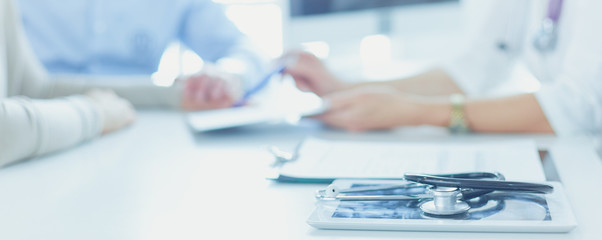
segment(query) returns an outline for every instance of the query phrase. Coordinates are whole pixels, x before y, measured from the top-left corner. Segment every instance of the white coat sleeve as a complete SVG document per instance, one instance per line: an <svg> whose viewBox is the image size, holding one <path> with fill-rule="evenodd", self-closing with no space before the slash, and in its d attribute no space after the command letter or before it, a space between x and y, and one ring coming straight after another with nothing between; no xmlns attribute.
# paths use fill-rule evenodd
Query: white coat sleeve
<svg viewBox="0 0 602 240"><path fill-rule="evenodd" d="M469 34L469 39L461 55L443 62L441 66L445 72L449 74L461 90L468 95L474 95L483 94L502 84L509 78L521 49L524 32L523 28L518 22L525 19L529 1L513 0L476 0L474 1L463 1L464 8L472 18L467 19L469 25L473 26ZM469 14L475 11L479 14Z"/></svg>
<svg viewBox="0 0 602 240"><path fill-rule="evenodd" d="M566 55L561 73L553 84L544 86L536 94L539 103L556 134L560 136L575 135L602 135L602 29L598 26L602 19L602 15L598 14L602 6L602 1L579 1L579 13L569 48Z"/></svg>

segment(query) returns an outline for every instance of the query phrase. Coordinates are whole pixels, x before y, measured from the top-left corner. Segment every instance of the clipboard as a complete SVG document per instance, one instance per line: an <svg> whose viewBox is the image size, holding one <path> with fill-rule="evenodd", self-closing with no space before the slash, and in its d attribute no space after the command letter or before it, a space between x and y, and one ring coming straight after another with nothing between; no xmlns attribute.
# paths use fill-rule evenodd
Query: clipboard
<svg viewBox="0 0 602 240"><path fill-rule="evenodd" d="M438 174L481 171L486 172L501 172L509 179L520 181L540 182L545 181L544 171L540 161L535 142L530 140L517 140L481 142L466 142L462 143L446 141L425 143L390 141L365 141L331 140L309 137L297 147L295 161L289 161L272 170L267 178L279 182L310 183L322 183L327 184L336 179L375 179L384 180L401 179L404 172L418 172L432 174Z"/></svg>

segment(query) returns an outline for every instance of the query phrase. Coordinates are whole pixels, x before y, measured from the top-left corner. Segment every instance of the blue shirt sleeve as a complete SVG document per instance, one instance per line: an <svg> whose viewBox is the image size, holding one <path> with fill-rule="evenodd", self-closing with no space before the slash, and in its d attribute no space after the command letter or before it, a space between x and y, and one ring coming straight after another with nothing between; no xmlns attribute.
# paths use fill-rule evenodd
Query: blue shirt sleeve
<svg viewBox="0 0 602 240"><path fill-rule="evenodd" d="M208 0L192 0L187 12L183 15L183 23L181 27L179 35L181 41L200 56L204 60L210 62L215 63L224 58L234 58L246 64L246 70L240 73L246 86L251 86L255 84L267 70L266 67L266 57L262 55L248 37L240 31L226 15L225 6Z"/></svg>
<svg viewBox="0 0 602 240"><path fill-rule="evenodd" d="M193 50L203 59L207 61L214 62L220 58L228 55L233 48L240 43L244 36L233 23L229 20L225 14L225 10L223 6L212 1L203 0L205 1L191 1L187 12L184 13L182 27L181 25L180 36L181 41Z"/></svg>

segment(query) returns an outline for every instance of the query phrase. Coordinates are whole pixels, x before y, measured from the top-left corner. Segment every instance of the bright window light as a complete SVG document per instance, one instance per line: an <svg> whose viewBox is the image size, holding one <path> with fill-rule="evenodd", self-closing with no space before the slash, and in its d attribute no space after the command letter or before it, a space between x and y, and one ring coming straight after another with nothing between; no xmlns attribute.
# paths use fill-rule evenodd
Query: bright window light
<svg viewBox="0 0 602 240"><path fill-rule="evenodd" d="M371 78L382 78L391 72L392 56L392 50L391 41L389 37L385 35L370 35L362 38L360 45L360 56L362 67L362 72L364 76Z"/></svg>
<svg viewBox="0 0 602 240"><path fill-rule="evenodd" d="M227 7L226 14L228 17L240 30L242 32L249 36L254 43L265 53L271 58L275 58L281 55L283 50L282 11L280 7L276 4L267 4L234 4Z"/></svg>
<svg viewBox="0 0 602 240"><path fill-rule="evenodd" d="M215 2L226 4L226 16L244 33L253 41L260 51L271 58L277 58L283 53L283 12L280 5L281 0L212 0ZM202 69L203 61L197 54L181 45L178 41L168 46L161 59L157 72L153 74L153 81L156 85L163 86L168 86L172 84L175 77L184 74L191 74L197 72Z"/></svg>
<svg viewBox="0 0 602 240"><path fill-rule="evenodd" d="M360 56L363 63L368 65L373 64L390 64L392 57L391 39L387 36L383 35L378 35L372 35L364 37L361 41L360 48Z"/></svg>
<svg viewBox="0 0 602 240"><path fill-rule="evenodd" d="M323 41L314 41L310 42L306 42L302 43L301 44L304 50L311 53L317 57L322 59L326 59L329 55L330 52L330 48L329 44Z"/></svg>
<svg viewBox="0 0 602 240"><path fill-rule="evenodd" d="M181 57L180 59L181 45L178 43L171 43L167 48L163 54L161 58L157 72L153 73L151 77L155 85L160 86L171 86L174 80L181 72Z"/></svg>
<svg viewBox="0 0 602 240"><path fill-rule="evenodd" d="M182 63L181 74L187 75L189 74L193 74L199 72L202 68L204 63L202 59L194 52L190 50L186 49L181 54Z"/></svg>

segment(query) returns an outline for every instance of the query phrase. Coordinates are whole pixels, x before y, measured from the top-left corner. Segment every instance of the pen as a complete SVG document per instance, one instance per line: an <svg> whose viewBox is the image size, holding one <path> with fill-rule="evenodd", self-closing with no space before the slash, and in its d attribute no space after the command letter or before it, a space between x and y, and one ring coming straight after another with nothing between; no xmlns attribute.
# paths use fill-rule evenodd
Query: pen
<svg viewBox="0 0 602 240"><path fill-rule="evenodd" d="M267 86L270 80L274 75L283 73L286 68L286 64L280 64L273 70L264 76L257 84L245 92L241 99L234 103L232 107L239 107L245 104L246 102L250 97L258 92Z"/></svg>

